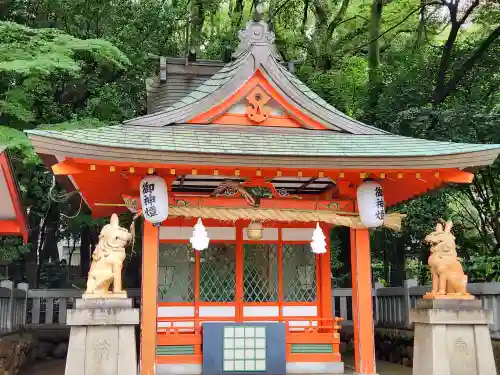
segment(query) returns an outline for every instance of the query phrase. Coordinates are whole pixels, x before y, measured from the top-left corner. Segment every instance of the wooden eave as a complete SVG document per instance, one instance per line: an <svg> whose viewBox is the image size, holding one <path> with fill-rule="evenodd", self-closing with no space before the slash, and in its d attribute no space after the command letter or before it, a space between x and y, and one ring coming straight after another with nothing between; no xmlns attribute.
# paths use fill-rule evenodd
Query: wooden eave
<svg viewBox="0 0 500 375"><path fill-rule="evenodd" d="M277 176L284 176L297 181L297 175L308 180L320 177L325 177L331 180L333 189L327 197L355 200L355 187L366 177L380 178L386 193L386 203L389 207L442 187L450 183L470 183L474 175L455 167L464 164L488 165L495 159L498 151L486 151L459 155L461 160L450 160L448 156L428 158L386 158L384 163L378 158L355 158L269 157L165 152L84 145L73 142L61 141L30 135L31 140L36 150L54 171L57 177L75 185L95 217L107 216L113 211L122 212L114 207L96 207L95 202L116 203L121 201L121 194L135 194L140 178L153 169L157 174L166 178L174 193L183 191L175 188L180 186L183 175L190 174L196 175L238 176L237 180L249 180L258 175L274 183ZM327 186L323 186L323 191L309 196L303 194L303 200L318 199L328 192ZM45 154L65 155L63 161L56 162L55 158L43 157ZM102 185L120 187L116 189L102 189ZM296 201L299 206L307 202Z"/></svg>

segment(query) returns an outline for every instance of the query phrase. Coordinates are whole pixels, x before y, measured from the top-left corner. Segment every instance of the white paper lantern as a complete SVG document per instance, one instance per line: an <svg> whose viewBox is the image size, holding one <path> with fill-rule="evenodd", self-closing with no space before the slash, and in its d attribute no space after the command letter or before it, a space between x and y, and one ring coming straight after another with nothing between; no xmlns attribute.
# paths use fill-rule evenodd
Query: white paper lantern
<svg viewBox="0 0 500 375"><path fill-rule="evenodd" d="M326 246L327 244L325 240L326 238L321 228L317 222L317 225L313 233L311 245L312 252L318 254L324 253L327 251Z"/></svg>
<svg viewBox="0 0 500 375"><path fill-rule="evenodd" d="M208 248L209 242L209 238L205 228L200 218L197 222L194 227L192 237L190 238L190 242L194 249L198 251L200 251L204 250Z"/></svg>
<svg viewBox="0 0 500 375"><path fill-rule="evenodd" d="M168 216L168 193L166 183L164 179L158 176L147 176L140 181L140 196L142 207L142 212L146 220L156 225L160 225Z"/></svg>
<svg viewBox="0 0 500 375"><path fill-rule="evenodd" d="M382 186L374 180L366 180L357 188L357 203L361 222L365 227L372 228L378 227L383 224L385 215L385 206Z"/></svg>

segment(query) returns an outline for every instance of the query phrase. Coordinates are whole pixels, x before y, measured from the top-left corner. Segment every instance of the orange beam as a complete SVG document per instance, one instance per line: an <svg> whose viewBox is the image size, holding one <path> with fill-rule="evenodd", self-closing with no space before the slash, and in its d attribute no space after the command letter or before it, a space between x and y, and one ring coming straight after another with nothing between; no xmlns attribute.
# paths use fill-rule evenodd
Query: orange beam
<svg viewBox="0 0 500 375"><path fill-rule="evenodd" d="M90 168L88 167L90 166L77 163L71 159L67 159L52 166L52 170L54 175L72 175L81 173L85 172Z"/></svg>
<svg viewBox="0 0 500 375"><path fill-rule="evenodd" d="M328 200L300 199L278 198L261 199L258 208L265 209L278 209L326 211L338 212L354 212L354 204L352 200ZM208 197L176 197L174 193L171 197L171 206L206 207L231 208L252 208L244 198ZM111 207L119 207L124 203L119 201L113 202L95 202L95 208L106 207L98 204L117 204Z"/></svg>
<svg viewBox="0 0 500 375"><path fill-rule="evenodd" d="M242 178L263 177L261 178L280 177L297 177L301 174L304 177L323 177L341 180L347 180L354 183L359 183L362 179L367 177L374 178L384 178L388 177L402 181L409 179L415 179L418 173L424 180L434 175L435 172L446 173L464 172L457 169L421 169L417 170L409 169L403 170L385 169L381 168L373 169L369 168L363 169L351 169L347 168L343 169L322 167L305 169L303 168L280 168L279 166L267 168L262 168L239 166L232 167L217 165L202 166L195 164L173 164L153 162L149 163L135 162L129 162L97 159L69 158L65 161L70 161L79 166L79 168L90 173L112 173L123 172L130 173L130 167L134 170L133 174L142 175L147 175L149 170L153 169L157 174L163 176L170 175L179 176L185 174L191 174L195 169L198 175L238 176ZM403 175L402 179L397 178L398 174ZM258 177L257 170L261 171ZM91 170L92 165L95 169Z"/></svg>
<svg viewBox="0 0 500 375"><path fill-rule="evenodd" d="M278 297L279 319L281 320L283 319L284 301L284 296L283 273L283 236L282 227L278 227L278 242L277 246L278 256Z"/></svg>
<svg viewBox="0 0 500 375"><path fill-rule="evenodd" d="M295 354L291 354L289 348L287 355L287 362L341 362L341 357L339 353L321 353ZM286 346L289 347L289 345ZM361 374L364 375L366 374Z"/></svg>
<svg viewBox="0 0 500 375"><path fill-rule="evenodd" d="M283 209L326 210L350 212L354 212L354 205L352 200L343 200L339 199L331 200L300 199L282 198L262 198L259 204L259 208L266 209L274 209L278 208ZM177 206L204 207L244 208L251 208L244 198L209 197L176 197L174 193L172 199Z"/></svg>
<svg viewBox="0 0 500 375"><path fill-rule="evenodd" d="M355 360L355 369L357 373L367 375L376 374L375 363L375 353L373 319L372 292L369 229L361 229L359 230L351 229L350 234L351 241L352 293L353 317L354 338Z"/></svg>
<svg viewBox="0 0 500 375"><path fill-rule="evenodd" d="M340 338L333 338L332 333L294 333L292 334L287 334L286 339L287 344L297 343L300 344L312 344L310 343L319 344L323 343L326 344L340 344Z"/></svg>
<svg viewBox="0 0 500 375"><path fill-rule="evenodd" d="M13 169L5 151L0 156L0 166L3 171L9 194L15 213L15 226L18 228L14 228L14 223L6 222L5 225L5 231L3 234L0 230L0 234L7 235L20 235L22 238L25 245L28 241L29 233L27 219L23 205L21 200L21 196L18 185L13 174Z"/></svg>
<svg viewBox="0 0 500 375"><path fill-rule="evenodd" d="M330 232L331 226L326 224L321 224L321 227L326 237L327 248L327 252L319 255L320 269L320 300L321 318L332 318L333 311L332 302L331 274L331 266L330 261L331 255Z"/></svg>
<svg viewBox="0 0 500 375"><path fill-rule="evenodd" d="M354 212L354 205L352 200L325 200L303 199L273 198L262 198L259 204L259 208L266 209L273 209L278 208L282 209L325 210L350 212ZM236 208L251 208L244 198L226 198L222 197L202 198L194 198L188 197L176 198L174 194L174 201L178 206L186 205L194 207L213 207Z"/></svg>
<svg viewBox="0 0 500 375"><path fill-rule="evenodd" d="M202 336L199 334L180 334L176 335L166 334L158 334L157 345L160 346L165 346L188 345L202 345Z"/></svg>
<svg viewBox="0 0 500 375"><path fill-rule="evenodd" d="M16 220L1 220L0 223L0 234L3 235L7 236L12 235L20 235L21 233L21 228L19 224Z"/></svg>
<svg viewBox="0 0 500 375"><path fill-rule="evenodd" d="M241 222L239 221L235 224L236 230L236 251L235 278L236 276L235 285L236 289L235 291L236 313L236 322L243 322L243 308L244 288L243 284L244 274L244 248L243 239L244 237L243 232L244 228Z"/></svg>
<svg viewBox="0 0 500 375"><path fill-rule="evenodd" d="M472 183L472 182L474 178L474 174L467 172L466 172L459 170L455 170L451 171L446 171L440 172L438 178L441 178L444 182L453 183L461 183L468 184Z"/></svg>
<svg viewBox="0 0 500 375"><path fill-rule="evenodd" d="M141 332L140 355L140 375L155 375L155 370L157 339L157 297L158 263L159 239L159 229L149 222L144 220L143 230L142 265L142 276L141 293L142 297L141 306Z"/></svg>
<svg viewBox="0 0 500 375"><path fill-rule="evenodd" d="M90 173L107 173L111 174L122 173L130 174L130 168L133 167L133 174L140 175L147 175L149 169L154 169L157 174L164 177L170 175L179 177L184 174L191 175L194 169L197 175L206 175L231 176L243 178L247 178L260 177L264 178L283 177L298 177L301 171L303 177L317 177L321 174L325 177L334 178L338 178L340 173L338 170L320 168L302 169L283 169L278 166L271 168L239 167L230 167L217 165L203 166L195 164L189 164L178 165L174 164L154 163L124 162L107 160L90 159L75 158L68 159L80 166L81 169ZM259 176L257 172L258 168L261 171ZM345 176L348 175L346 171Z"/></svg>

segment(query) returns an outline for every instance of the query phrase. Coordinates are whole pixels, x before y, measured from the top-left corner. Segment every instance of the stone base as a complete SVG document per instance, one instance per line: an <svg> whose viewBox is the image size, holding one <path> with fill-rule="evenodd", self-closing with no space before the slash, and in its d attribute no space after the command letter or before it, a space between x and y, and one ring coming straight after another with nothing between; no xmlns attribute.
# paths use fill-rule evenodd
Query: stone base
<svg viewBox="0 0 500 375"><path fill-rule="evenodd" d="M85 293L82 295L82 299L124 299L128 298L127 295L126 291L123 291L119 293L111 292L104 294L99 294Z"/></svg>
<svg viewBox="0 0 500 375"><path fill-rule="evenodd" d="M286 374L344 374L344 362L288 362L286 365Z"/></svg>
<svg viewBox="0 0 500 375"><path fill-rule="evenodd" d="M132 309L132 299L76 299L75 308L67 311L67 324L71 327L70 338L66 363L65 375L137 375L137 365L136 344L134 326L139 323L139 309Z"/></svg>
<svg viewBox="0 0 500 375"><path fill-rule="evenodd" d="M344 374L344 362L292 362L286 364L286 374ZM202 375L202 368L201 364L156 364L156 375ZM362 375L369 375L367 374L359 374ZM377 375L375 374L368 374L371 375Z"/></svg>
<svg viewBox="0 0 500 375"><path fill-rule="evenodd" d="M495 375L496 371L488 324L492 322L491 313L482 309L480 300L460 300L446 299L432 300L421 300L416 309L410 309L410 321L414 323L414 344L413 375Z"/></svg>
<svg viewBox="0 0 500 375"><path fill-rule="evenodd" d="M202 364L156 364L156 370L155 375L202 375Z"/></svg>

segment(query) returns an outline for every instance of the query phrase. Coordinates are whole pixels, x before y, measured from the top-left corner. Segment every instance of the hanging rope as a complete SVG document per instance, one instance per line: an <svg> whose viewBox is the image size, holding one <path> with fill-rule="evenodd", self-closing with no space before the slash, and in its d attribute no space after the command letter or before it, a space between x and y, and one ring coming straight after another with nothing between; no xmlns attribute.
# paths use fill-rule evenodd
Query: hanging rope
<svg viewBox="0 0 500 375"><path fill-rule="evenodd" d="M214 219L233 222L240 219L263 222L268 221L293 222L314 222L318 221L339 226L346 226L359 229L365 228L358 216L345 216L329 211L304 210L282 209L241 208L190 207L183 206L169 206L169 216L178 217L184 217L208 219ZM384 222L384 227L396 231L401 231L401 223L405 215L398 213L386 214Z"/></svg>

